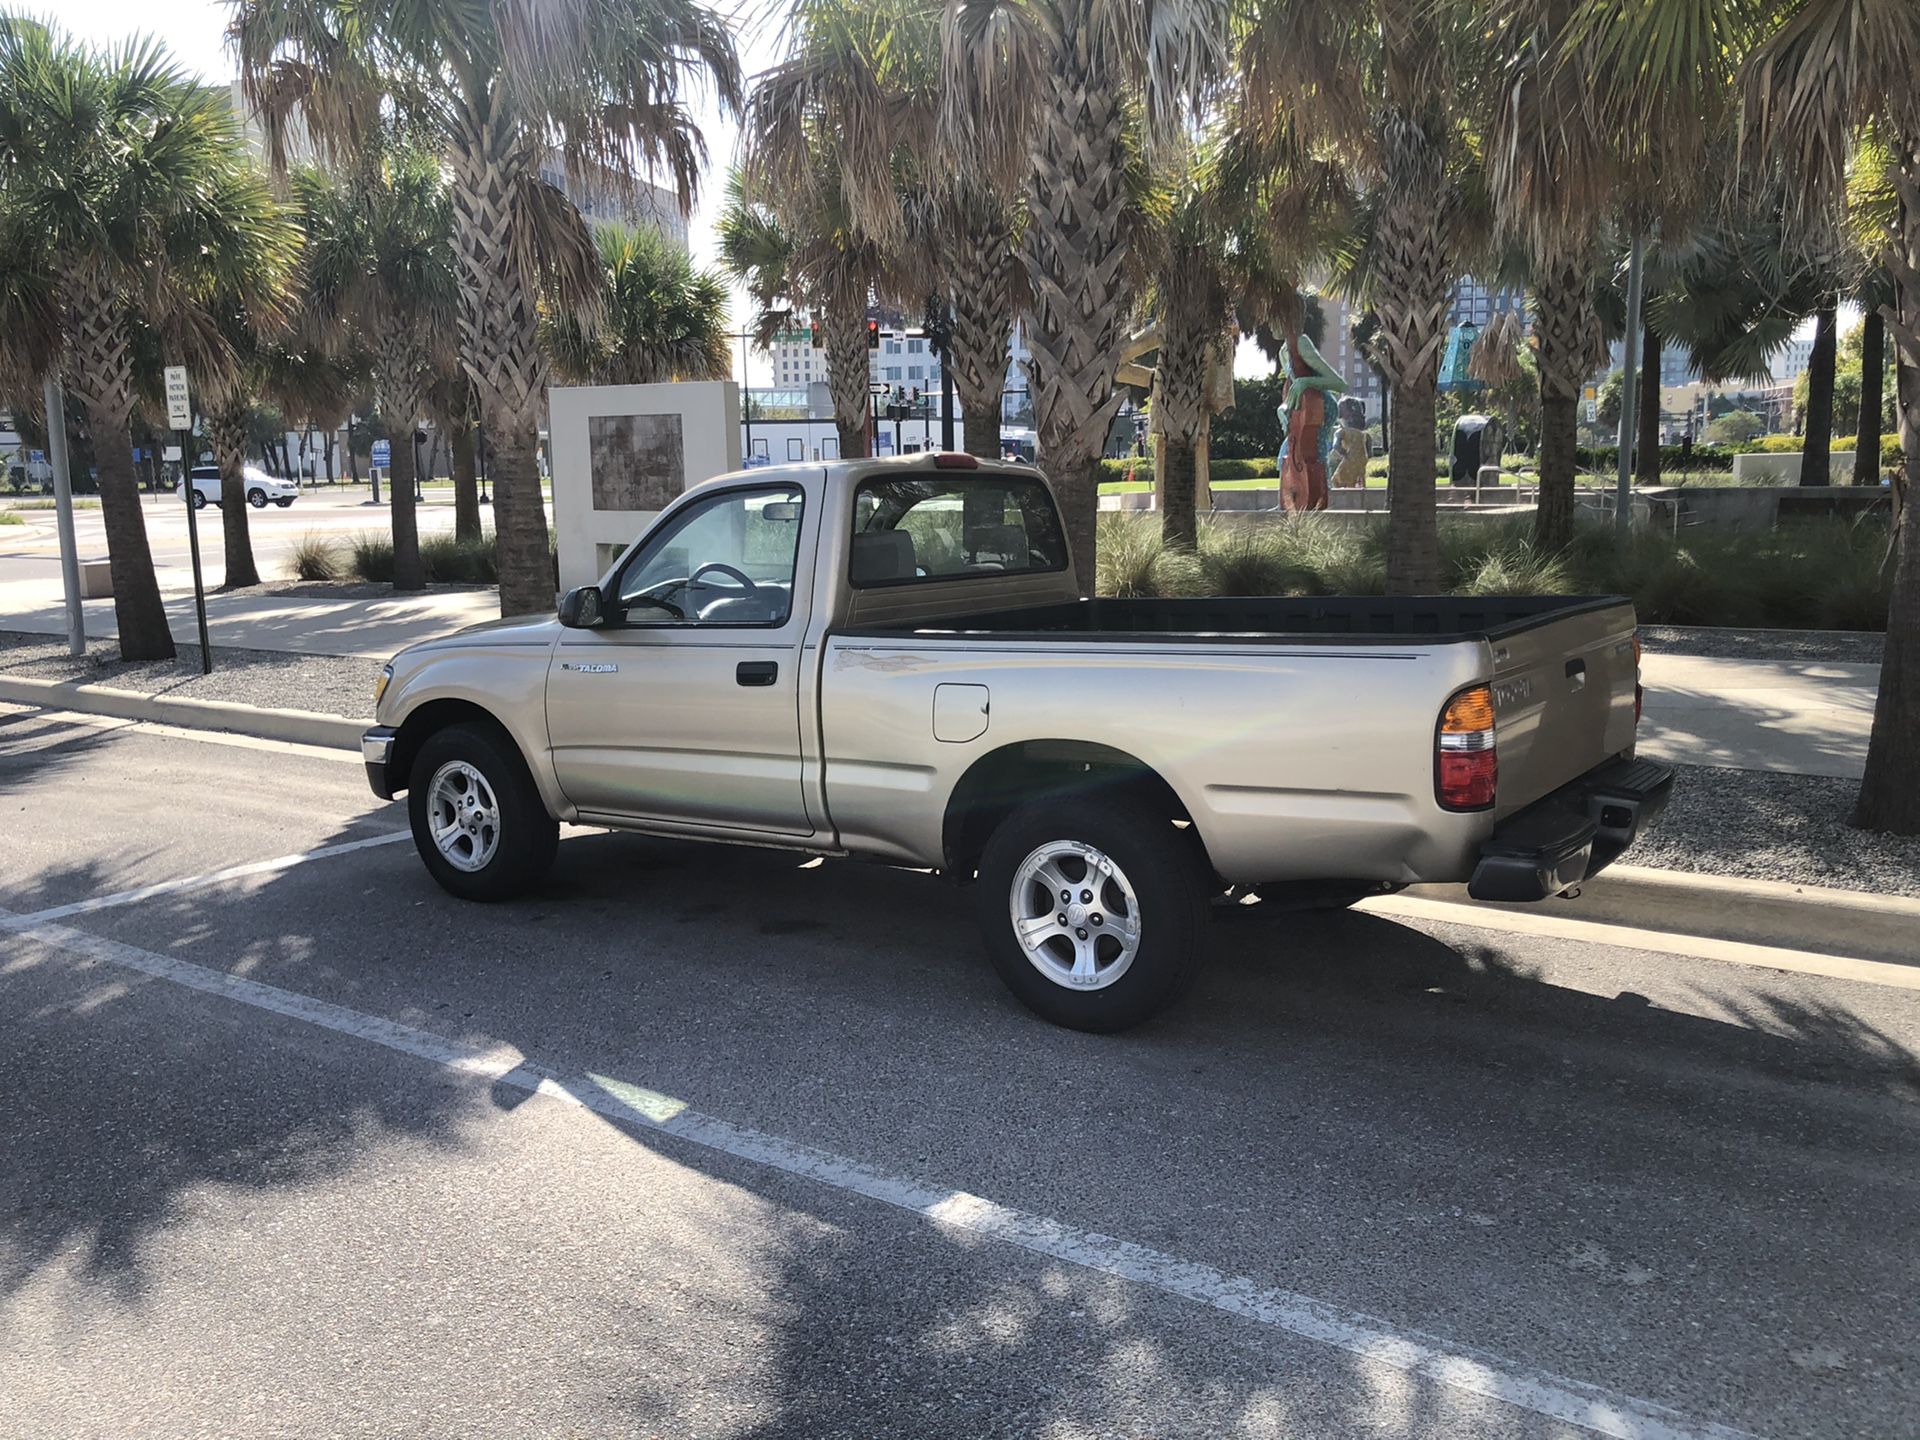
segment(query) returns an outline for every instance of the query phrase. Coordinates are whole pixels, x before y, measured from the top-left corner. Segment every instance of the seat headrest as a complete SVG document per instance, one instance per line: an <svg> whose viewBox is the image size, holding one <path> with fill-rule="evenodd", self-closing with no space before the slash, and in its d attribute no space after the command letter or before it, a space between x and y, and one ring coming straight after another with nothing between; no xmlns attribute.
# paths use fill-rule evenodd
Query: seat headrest
<svg viewBox="0 0 1920 1440"><path fill-rule="evenodd" d="M916 575L916 555L911 534L902 530L889 530L854 534L851 556L851 581L856 584L869 584L911 579Z"/></svg>

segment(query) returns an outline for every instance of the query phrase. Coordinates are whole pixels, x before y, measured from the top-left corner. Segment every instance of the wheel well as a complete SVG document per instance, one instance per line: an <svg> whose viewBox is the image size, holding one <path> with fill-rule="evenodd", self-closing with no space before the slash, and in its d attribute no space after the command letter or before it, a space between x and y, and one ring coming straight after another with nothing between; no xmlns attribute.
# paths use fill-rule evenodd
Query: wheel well
<svg viewBox="0 0 1920 1440"><path fill-rule="evenodd" d="M1008 746L980 758L964 774L949 798L943 825L943 848L948 874L960 879L970 879L994 829L1016 806L1035 800L1088 796L1117 797L1154 807L1171 822L1192 823L1192 818L1172 787L1151 766L1120 750L1084 741L1030 741Z"/></svg>
<svg viewBox="0 0 1920 1440"><path fill-rule="evenodd" d="M465 723L485 724L517 746L503 724L492 714L478 704L460 699L439 699L422 704L407 717L398 730L388 767L397 794L409 784L412 765L421 747L431 735L450 726Z"/></svg>

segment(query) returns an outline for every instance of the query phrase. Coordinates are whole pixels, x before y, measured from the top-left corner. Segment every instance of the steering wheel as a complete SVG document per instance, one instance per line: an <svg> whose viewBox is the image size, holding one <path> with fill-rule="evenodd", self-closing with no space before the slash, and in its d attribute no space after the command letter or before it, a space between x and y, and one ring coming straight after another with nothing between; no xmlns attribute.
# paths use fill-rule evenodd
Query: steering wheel
<svg viewBox="0 0 1920 1440"><path fill-rule="evenodd" d="M688 579L687 584L691 586L698 583L702 576L711 571L719 572L736 581L750 594L756 592L758 587L752 579L741 571L730 565L720 562L707 562L698 567Z"/></svg>

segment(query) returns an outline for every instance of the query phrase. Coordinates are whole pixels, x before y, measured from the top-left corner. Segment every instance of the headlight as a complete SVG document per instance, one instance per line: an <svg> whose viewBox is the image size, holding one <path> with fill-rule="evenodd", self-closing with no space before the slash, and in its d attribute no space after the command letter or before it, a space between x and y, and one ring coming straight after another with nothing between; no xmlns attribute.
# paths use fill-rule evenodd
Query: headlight
<svg viewBox="0 0 1920 1440"><path fill-rule="evenodd" d="M374 706L377 714L379 705L393 677L393 665L388 662L382 669L376 682L374 698Z"/></svg>

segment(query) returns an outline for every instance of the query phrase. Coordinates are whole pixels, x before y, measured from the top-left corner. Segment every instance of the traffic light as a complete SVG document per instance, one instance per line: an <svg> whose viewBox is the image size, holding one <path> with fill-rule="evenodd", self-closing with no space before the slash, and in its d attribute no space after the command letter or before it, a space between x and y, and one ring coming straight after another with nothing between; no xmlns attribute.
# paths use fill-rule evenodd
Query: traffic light
<svg viewBox="0 0 1920 1440"><path fill-rule="evenodd" d="M821 348L822 337L820 324L816 321L810 325L810 341L812 348L817 349Z"/></svg>
<svg viewBox="0 0 1920 1440"><path fill-rule="evenodd" d="M881 330L880 322L876 319L868 319L867 324L867 347L870 351L879 349Z"/></svg>

